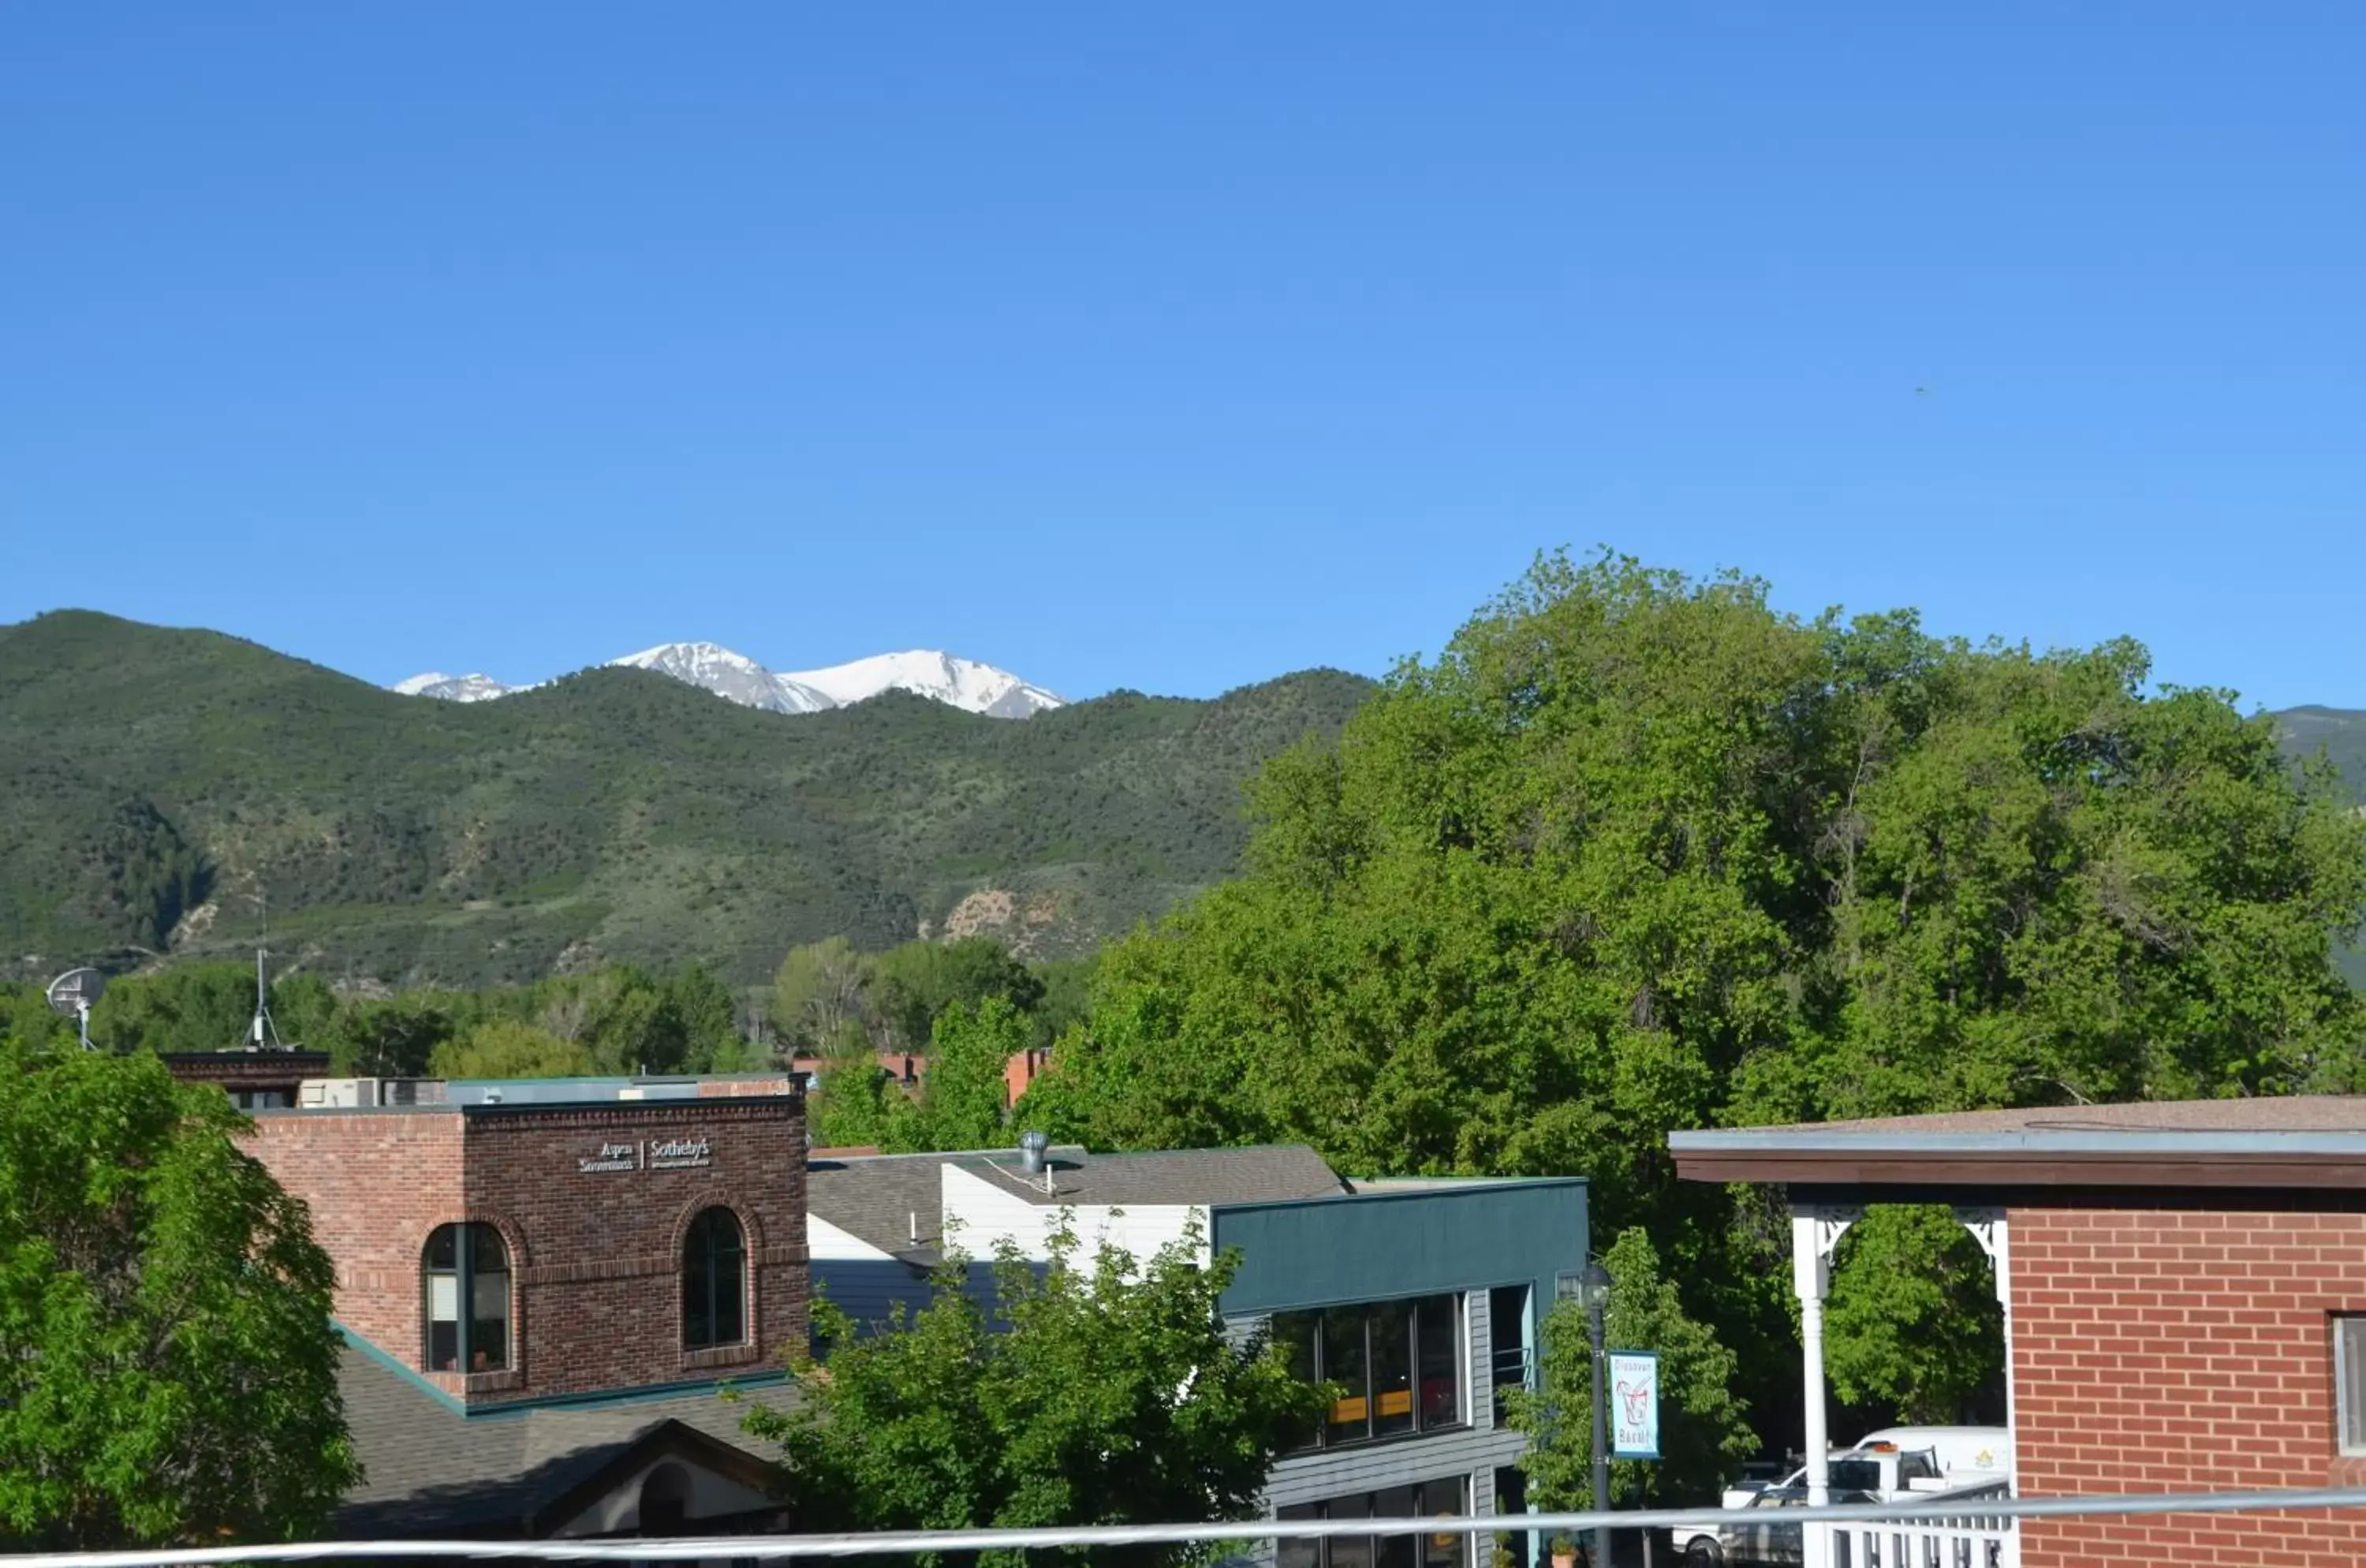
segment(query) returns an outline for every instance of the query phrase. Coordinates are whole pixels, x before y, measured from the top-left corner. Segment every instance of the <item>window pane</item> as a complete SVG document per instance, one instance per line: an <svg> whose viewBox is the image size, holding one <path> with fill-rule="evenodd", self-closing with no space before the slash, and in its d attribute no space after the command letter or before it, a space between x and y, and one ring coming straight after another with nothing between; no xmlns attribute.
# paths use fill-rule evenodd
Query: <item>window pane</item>
<svg viewBox="0 0 2366 1568"><path fill-rule="evenodd" d="M456 1319L432 1321L429 1326L428 1369L436 1371L453 1371L457 1370L458 1342L458 1325Z"/></svg>
<svg viewBox="0 0 2366 1568"><path fill-rule="evenodd" d="M1391 1303L1374 1306L1369 1313L1371 1365L1370 1373L1374 1390L1376 1436L1387 1436L1411 1431L1414 1426L1413 1383L1412 1303Z"/></svg>
<svg viewBox="0 0 2366 1568"><path fill-rule="evenodd" d="M454 1274L435 1274L429 1277L429 1316L433 1323L456 1323L458 1317L458 1279Z"/></svg>
<svg viewBox="0 0 2366 1568"><path fill-rule="evenodd" d="M1328 1539L1329 1568L1375 1568L1374 1539L1369 1536L1341 1536ZM1333 1500L1324 1506L1325 1515L1333 1519L1369 1517L1371 1500L1368 1495Z"/></svg>
<svg viewBox="0 0 2366 1568"><path fill-rule="evenodd" d="M1359 1307L1331 1308L1324 1314L1322 1345L1324 1379L1340 1385L1340 1397L1332 1409L1329 1423L1329 1438L1334 1442L1359 1440L1370 1435L1370 1385L1365 1342L1365 1311ZM1337 1566L1337 1551L1335 1546L1334 1563Z"/></svg>
<svg viewBox="0 0 2366 1568"><path fill-rule="evenodd" d="M2366 1448L2366 1316L2342 1316L2335 1319L2336 1353L2339 1374L2337 1392L2338 1445L2347 1451Z"/></svg>
<svg viewBox="0 0 2366 1568"><path fill-rule="evenodd" d="M1416 1558L1416 1538L1409 1535L1387 1535L1373 1538L1377 1568L1414 1568ZM1372 1511L1377 1517L1413 1518L1418 1515L1419 1489L1411 1485L1382 1490L1374 1495Z"/></svg>
<svg viewBox="0 0 2366 1568"><path fill-rule="evenodd" d="M1468 1517L1467 1483L1462 1478L1432 1481L1423 1485L1421 1513L1431 1517ZM1420 1568L1459 1568L1467 1559L1469 1536L1432 1533L1418 1538Z"/></svg>
<svg viewBox="0 0 2366 1568"><path fill-rule="evenodd" d="M506 1252L498 1231L490 1224L476 1224L468 1226L472 1269L479 1273L505 1273L507 1267Z"/></svg>
<svg viewBox="0 0 2366 1568"><path fill-rule="evenodd" d="M715 1273L714 1309L714 1344L735 1345L744 1342L744 1278L739 1252L734 1247L720 1259Z"/></svg>
<svg viewBox="0 0 2366 1568"><path fill-rule="evenodd" d="M1276 1544L1275 1568L1318 1568L1321 1542L1315 1539L1279 1540ZM1279 1520L1310 1519L1318 1517L1318 1509L1313 1505L1300 1505L1278 1508L1275 1516Z"/></svg>
<svg viewBox="0 0 2366 1568"><path fill-rule="evenodd" d="M1461 1354L1461 1328L1459 1299L1452 1295L1425 1298L1417 1303L1416 1319L1419 1358L1419 1395L1421 1424L1425 1428L1455 1424L1460 1420L1459 1375Z"/></svg>
<svg viewBox="0 0 2366 1568"><path fill-rule="evenodd" d="M458 1231L456 1226L446 1225L439 1227L432 1234L428 1243L426 1264L429 1269L448 1270L456 1268L456 1247Z"/></svg>
<svg viewBox="0 0 2366 1568"><path fill-rule="evenodd" d="M1316 1375L1316 1343L1319 1318L1314 1313L1279 1313L1272 1317L1270 1330L1273 1342L1282 1349L1290 1375L1300 1382L1311 1383L1319 1381ZM1316 1447L1322 1439L1324 1422L1317 1416L1301 1437L1288 1445L1289 1452Z"/></svg>

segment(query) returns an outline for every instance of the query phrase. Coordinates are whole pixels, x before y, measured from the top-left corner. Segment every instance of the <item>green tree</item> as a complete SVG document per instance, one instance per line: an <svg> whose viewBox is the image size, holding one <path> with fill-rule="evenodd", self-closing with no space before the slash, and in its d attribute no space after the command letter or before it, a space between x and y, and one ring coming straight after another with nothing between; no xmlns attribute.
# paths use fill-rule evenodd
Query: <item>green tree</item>
<svg viewBox="0 0 2366 1568"><path fill-rule="evenodd" d="M1711 1501L1738 1464L1759 1447L1746 1417L1747 1404L1734 1393L1739 1359L1708 1325L1687 1315L1647 1233L1630 1227L1603 1258L1615 1281L1605 1318L1608 1348L1659 1352L1660 1461L1614 1461L1610 1470L1614 1502L1626 1505L1679 1506ZM1562 1301L1546 1316L1538 1389L1508 1391L1510 1423L1532 1439L1519 1462L1528 1478L1530 1501L1546 1509L1581 1510L1592 1506L1592 1347L1583 1304Z"/></svg>
<svg viewBox="0 0 2366 1568"><path fill-rule="evenodd" d="M873 977L872 964L842 936L790 949L775 976L772 1019L788 1055L823 1054L843 1043L851 1031L868 1032L868 996Z"/></svg>
<svg viewBox="0 0 2366 1568"><path fill-rule="evenodd" d="M232 1140L246 1122L218 1090L177 1086L155 1059L68 1049L42 1054L11 1043L0 1050L0 1545L25 1551L296 1540L314 1532L357 1475L336 1384L339 1339L330 1324L332 1265L311 1238L306 1215Z"/></svg>
<svg viewBox="0 0 2366 1568"><path fill-rule="evenodd" d="M896 1095L885 1130L889 1146L902 1152L976 1149L1002 1145L1008 1101L1008 1059L1027 1048L1033 1037L1030 1021L1008 999L994 996L972 1008L956 1001L937 1016L919 1095L913 1100Z"/></svg>
<svg viewBox="0 0 2366 1568"><path fill-rule="evenodd" d="M1334 1390L1295 1381L1278 1348L1230 1340L1218 1309L1237 1261L1230 1253L1200 1269L1197 1231L1142 1260L1113 1247L1084 1258L1073 1233L1055 1236L1047 1268L1005 1251L993 1267L994 1302L985 1306L968 1291L963 1260L950 1259L929 1303L879 1333L858 1337L843 1311L824 1301L815 1310L827 1363L799 1362L796 1407L752 1411L746 1428L782 1446L789 1490L801 1500L806 1528L866 1529L1221 1521L1252 1517L1274 1460L1328 1407ZM1206 1553L1171 1546L1035 1554L1076 1562L1157 1565L1194 1561ZM987 1553L983 1561L1017 1568L1021 1553Z"/></svg>
<svg viewBox="0 0 2366 1568"><path fill-rule="evenodd" d="M435 1046L429 1066L434 1076L450 1078L527 1078L590 1076L596 1071L590 1051L580 1043L565 1041L513 1019L491 1019L476 1025L464 1036Z"/></svg>
<svg viewBox="0 0 2366 1568"><path fill-rule="evenodd" d="M693 961L666 980L668 1009L676 1021L683 1045L680 1069L696 1072L730 1072L745 1070L755 1065L744 1057L734 998L728 985L702 964Z"/></svg>
<svg viewBox="0 0 2366 1568"><path fill-rule="evenodd" d="M917 1049L930 1039L938 1020L953 1007L975 1007L993 998L1006 1000L1020 1012L1031 1010L1044 995L1043 979L991 937L973 936L942 942L918 940L889 950L873 960L869 1010L876 1024L882 1049Z"/></svg>
<svg viewBox="0 0 2366 1568"><path fill-rule="evenodd" d="M2053 654L1930 637L1910 613L1804 621L1772 609L1764 583L1733 575L1696 581L1608 556L1583 565L1552 556L1470 622L1434 664L1403 664L1337 738L1279 756L1254 781L1248 872L1101 954L1086 1025L1064 1035L1021 1119L1102 1148L1300 1140L1362 1173L1585 1174L1602 1228L1651 1227L1695 1317L1716 1324L1752 1388L1774 1396L1791 1337L1778 1238L1743 1196L1673 1180L1665 1135L1673 1129L1985 1107L2348 1088L2366 1081L2360 1001L2330 962L2366 905L2366 827L2323 769L2290 767L2265 716L2243 716L2225 692L2147 689L2145 655L2130 642ZM1952 1351L1902 1321L1884 1354L1931 1359ZM1898 1388L1942 1388L1944 1368L1902 1370ZM1849 1334L1909 1303L1877 1294Z"/></svg>
<svg viewBox="0 0 2366 1568"><path fill-rule="evenodd" d="M1827 1314L1827 1370L1833 1392L1847 1404L1887 1408L1908 1424L1951 1424L1966 1419L1971 1403L1992 1382L2002 1359L2002 1319L1989 1264L1966 1229L1945 1207L1876 1205L1850 1228L1836 1256ZM1980 1412L1994 1420L2001 1410Z"/></svg>

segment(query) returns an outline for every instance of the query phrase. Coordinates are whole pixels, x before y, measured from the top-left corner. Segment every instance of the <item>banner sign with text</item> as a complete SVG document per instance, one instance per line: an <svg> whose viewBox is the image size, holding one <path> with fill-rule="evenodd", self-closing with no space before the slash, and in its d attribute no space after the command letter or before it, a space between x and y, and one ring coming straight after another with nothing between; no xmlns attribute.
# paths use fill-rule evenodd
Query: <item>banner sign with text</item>
<svg viewBox="0 0 2366 1568"><path fill-rule="evenodd" d="M1611 1458L1628 1460L1659 1460L1659 1358L1656 1352L1610 1351L1607 1356L1611 1391Z"/></svg>

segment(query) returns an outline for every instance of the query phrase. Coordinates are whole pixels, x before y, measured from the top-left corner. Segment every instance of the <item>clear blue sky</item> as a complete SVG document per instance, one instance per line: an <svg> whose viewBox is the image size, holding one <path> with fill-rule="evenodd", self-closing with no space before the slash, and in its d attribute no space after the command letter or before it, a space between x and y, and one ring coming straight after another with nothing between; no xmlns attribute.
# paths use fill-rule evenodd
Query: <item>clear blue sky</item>
<svg viewBox="0 0 2366 1568"><path fill-rule="evenodd" d="M2366 569L2366 6L2327 4L1193 5L77 5L0 8L0 621L69 604L236 632L380 682L432 666L527 680L669 638L712 637L785 670L906 646L948 647L1080 695L1121 685L1196 694L1317 662L1377 671L1401 652L1429 651L1541 546L1606 542L1661 564L1759 571L1791 608L1921 606L1935 629L2058 644L2139 635L2165 680L2236 685L2252 701L2366 705L2357 606Z"/></svg>

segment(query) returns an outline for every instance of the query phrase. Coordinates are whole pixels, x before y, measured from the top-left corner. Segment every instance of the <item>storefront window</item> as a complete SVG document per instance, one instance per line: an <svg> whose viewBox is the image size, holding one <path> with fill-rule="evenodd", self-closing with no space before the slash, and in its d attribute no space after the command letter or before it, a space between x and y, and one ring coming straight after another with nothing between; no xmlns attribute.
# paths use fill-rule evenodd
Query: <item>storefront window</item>
<svg viewBox="0 0 2366 1568"><path fill-rule="evenodd" d="M1403 1301L1331 1307L1318 1312L1276 1314L1273 1338L1283 1347L1296 1376L1339 1385L1339 1393L1317 1440L1322 1446L1334 1447L1461 1425L1465 1419L1461 1404L1462 1318L1459 1296L1443 1295Z"/></svg>
<svg viewBox="0 0 2366 1568"><path fill-rule="evenodd" d="M683 1265L683 1334L685 1348L699 1349L742 1344L745 1340L745 1235L734 1212L720 1206L703 1211L693 1221L685 1240Z"/></svg>
<svg viewBox="0 0 2366 1568"><path fill-rule="evenodd" d="M429 1237L422 1272L428 1371L486 1372L508 1368L510 1283L507 1252L497 1230L488 1224L468 1224L439 1226Z"/></svg>
<svg viewBox="0 0 2366 1568"><path fill-rule="evenodd" d="M1314 1541L1280 1542L1277 1551L1277 1568L1460 1568L1470 1561L1469 1537L1458 1532L1422 1532L1383 1536L1343 1535ZM1335 1519L1465 1517L1468 1514L1468 1483L1459 1476L1277 1510L1277 1517Z"/></svg>

